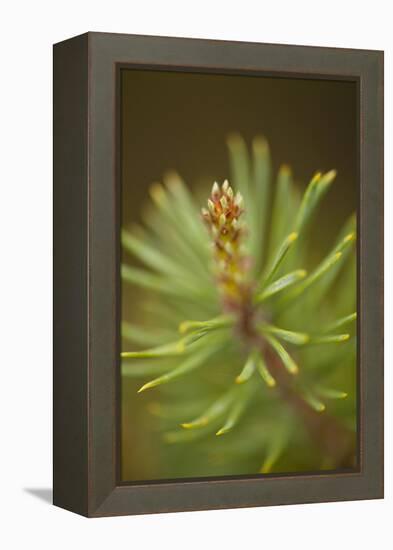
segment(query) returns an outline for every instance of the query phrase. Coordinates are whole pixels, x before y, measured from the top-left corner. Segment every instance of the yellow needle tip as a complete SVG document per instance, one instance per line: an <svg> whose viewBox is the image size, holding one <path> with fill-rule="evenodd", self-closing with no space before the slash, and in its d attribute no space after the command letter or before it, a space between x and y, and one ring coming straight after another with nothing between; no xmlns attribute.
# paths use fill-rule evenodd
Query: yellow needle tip
<svg viewBox="0 0 393 550"><path fill-rule="evenodd" d="M139 389L137 393L141 393L146 390L156 386L157 384L153 382L149 382L145 384L140 388Z"/></svg>
<svg viewBox="0 0 393 550"><path fill-rule="evenodd" d="M297 375L299 371L299 369L297 365L293 365L290 370L290 373L294 375Z"/></svg>
<svg viewBox="0 0 393 550"><path fill-rule="evenodd" d="M298 238L298 233L296 232L292 232L288 237L288 242L292 243L293 242Z"/></svg>

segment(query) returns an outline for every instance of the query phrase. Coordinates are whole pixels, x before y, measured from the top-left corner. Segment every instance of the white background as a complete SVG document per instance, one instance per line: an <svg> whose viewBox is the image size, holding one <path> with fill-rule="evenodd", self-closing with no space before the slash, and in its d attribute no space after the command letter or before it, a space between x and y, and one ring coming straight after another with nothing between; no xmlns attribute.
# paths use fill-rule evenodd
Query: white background
<svg viewBox="0 0 393 550"><path fill-rule="evenodd" d="M231 1L116 0L25 1L15 1L2 5L0 46L0 140L0 225L0 281L1 363L0 392L0 541L3 548L141 548L280 548L302 549L391 548L392 540L392 378L390 371L392 348L390 339L386 338L386 499L382 501L354 502L87 520L52 506L36 494L47 498L51 482L51 113L51 44L88 30L298 44L379 49L385 49L386 77L386 281L392 280L392 250L389 246L392 236L391 148L392 114L392 19L388 1L339 0ZM386 327L391 329L391 285L386 286Z"/></svg>

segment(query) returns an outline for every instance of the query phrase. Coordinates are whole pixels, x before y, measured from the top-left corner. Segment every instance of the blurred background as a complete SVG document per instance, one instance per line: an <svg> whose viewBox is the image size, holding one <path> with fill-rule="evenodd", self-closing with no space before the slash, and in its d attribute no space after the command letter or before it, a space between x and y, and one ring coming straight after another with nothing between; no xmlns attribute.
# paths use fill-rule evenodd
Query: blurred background
<svg viewBox="0 0 393 550"><path fill-rule="evenodd" d="M152 182L159 181L167 170L176 170L193 191L229 177L229 169L226 138L231 131L241 134L249 146L255 134L267 137L272 154L273 178L281 164L289 164L300 189L304 188L316 171L338 170L338 177L325 199L311 238L318 242L318 248L324 250L333 243L339 229L350 214L357 208L358 168L357 90L354 82L340 81L203 74L123 69L121 83L121 117L122 225L127 228L141 221L141 213L150 199L148 190ZM122 480L140 480L174 477L169 463L171 456L159 442L155 417L148 412L150 396L135 394L141 382L128 379L122 384L121 448ZM179 478L223 474L219 466L211 464L208 472L198 467L198 457L191 458L185 448L176 459L176 473ZM122 319L138 323L140 290L122 284ZM245 472L230 471L226 474L236 474Z"/></svg>

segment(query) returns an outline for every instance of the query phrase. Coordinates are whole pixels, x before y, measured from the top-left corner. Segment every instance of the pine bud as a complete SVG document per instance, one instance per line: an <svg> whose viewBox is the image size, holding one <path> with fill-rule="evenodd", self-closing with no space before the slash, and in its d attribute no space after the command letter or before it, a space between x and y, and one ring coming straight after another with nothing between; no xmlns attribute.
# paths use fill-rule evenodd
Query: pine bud
<svg viewBox="0 0 393 550"><path fill-rule="evenodd" d="M215 212L215 207L213 201L210 199L207 200L208 208L211 214L214 214Z"/></svg>
<svg viewBox="0 0 393 550"><path fill-rule="evenodd" d="M220 194L220 190L219 186L217 182L214 182L212 189L211 195L213 199L217 200L219 198Z"/></svg>
<svg viewBox="0 0 393 550"><path fill-rule="evenodd" d="M223 302L224 308L228 310L232 310L243 307L249 303L251 298L251 286L248 280L248 274L250 267L250 263L242 242L246 234L243 223L239 223L239 219L243 212L243 197L239 192L235 195L227 180L220 186L215 182L212 187L211 196L207 201L208 209L203 209L202 214L207 223L212 239L212 252L215 262L214 272Z"/></svg>
<svg viewBox="0 0 393 550"><path fill-rule="evenodd" d="M228 203L226 197L223 195L220 199L220 203L223 209L223 210L227 210L228 208Z"/></svg>

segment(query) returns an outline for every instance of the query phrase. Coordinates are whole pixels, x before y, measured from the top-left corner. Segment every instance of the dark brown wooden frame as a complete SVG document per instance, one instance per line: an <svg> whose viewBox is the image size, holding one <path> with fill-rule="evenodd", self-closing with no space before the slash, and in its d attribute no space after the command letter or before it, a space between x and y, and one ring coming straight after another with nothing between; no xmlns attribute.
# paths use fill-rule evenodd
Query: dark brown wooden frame
<svg viewBox="0 0 393 550"><path fill-rule="evenodd" d="M378 498L383 498L383 52L375 51L323 48L95 33L88 33L54 45L54 423L54 504L89 517L132 514ZM359 321L360 471L303 475L265 476L124 484L118 483L117 428L118 424L119 278L119 188L117 172L119 149L116 136L118 127L117 76L121 66L131 66L143 68L206 72L354 80L359 83L359 140L360 192L358 241Z"/></svg>

